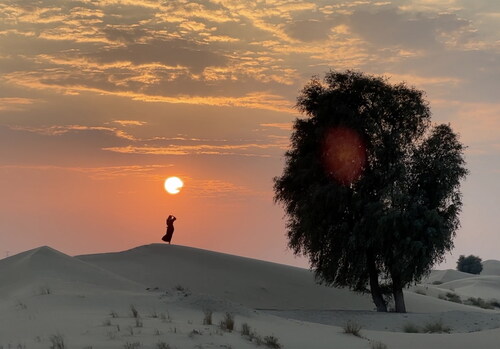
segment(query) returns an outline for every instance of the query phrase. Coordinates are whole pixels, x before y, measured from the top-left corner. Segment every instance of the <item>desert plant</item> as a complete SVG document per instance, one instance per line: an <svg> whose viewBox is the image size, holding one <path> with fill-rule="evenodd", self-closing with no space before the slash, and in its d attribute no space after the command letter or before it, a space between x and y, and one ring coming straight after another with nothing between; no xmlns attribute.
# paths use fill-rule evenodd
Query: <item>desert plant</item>
<svg viewBox="0 0 500 349"><path fill-rule="evenodd" d="M275 349L279 349L283 346L279 343L277 338L272 335L270 336L268 336L264 337L264 343L267 347Z"/></svg>
<svg viewBox="0 0 500 349"><path fill-rule="evenodd" d="M490 305L494 307L500 308L500 303L499 301L495 299L491 299L489 302Z"/></svg>
<svg viewBox="0 0 500 349"><path fill-rule="evenodd" d="M212 325L212 311L208 309L205 309L204 312L203 324L206 325Z"/></svg>
<svg viewBox="0 0 500 349"><path fill-rule="evenodd" d="M51 344L50 348L53 349L65 349L65 344L63 336L60 334L54 334L49 337L49 342L50 340Z"/></svg>
<svg viewBox="0 0 500 349"><path fill-rule="evenodd" d="M479 297L477 298L473 297L469 297L465 303L469 305L472 305L483 308L484 309L494 309L494 306L490 303L492 302L487 302L481 298Z"/></svg>
<svg viewBox="0 0 500 349"><path fill-rule="evenodd" d="M430 322L426 323L423 328L423 332L426 333L449 333L451 332L451 328L443 324L442 320L436 320L438 321Z"/></svg>
<svg viewBox="0 0 500 349"><path fill-rule="evenodd" d="M408 323L403 326L403 332L408 333L419 333L420 331L420 330L417 326L412 323Z"/></svg>
<svg viewBox="0 0 500 349"><path fill-rule="evenodd" d="M51 287L46 286L42 286L40 287L39 288L38 295L50 295L52 292L53 291L49 288Z"/></svg>
<svg viewBox="0 0 500 349"><path fill-rule="evenodd" d="M141 343L139 342L134 342L132 343L128 342L124 344L124 348L127 349L136 349L141 347Z"/></svg>
<svg viewBox="0 0 500 349"><path fill-rule="evenodd" d="M220 323L220 328L227 331L231 332L234 328L234 318L232 314L227 312L225 315L224 320L223 319Z"/></svg>
<svg viewBox="0 0 500 349"><path fill-rule="evenodd" d="M446 294L447 300L453 302L458 303L462 303L460 296L454 293L449 292L447 293Z"/></svg>
<svg viewBox="0 0 500 349"><path fill-rule="evenodd" d="M130 308L132 315L132 317L137 318L139 317L139 314L137 308L132 304L131 303Z"/></svg>
<svg viewBox="0 0 500 349"><path fill-rule="evenodd" d="M470 255L466 257L464 255L460 255L458 260L457 263L457 270L461 271L462 272L474 274L480 274L483 268L482 261L480 257L472 255Z"/></svg>
<svg viewBox="0 0 500 349"><path fill-rule="evenodd" d="M353 321L349 320L343 327L344 333L351 334L358 337L361 337L360 332L360 331L362 327L357 323Z"/></svg>
<svg viewBox="0 0 500 349"><path fill-rule="evenodd" d="M370 342L370 348L373 349L388 349L387 345L381 342Z"/></svg>
<svg viewBox="0 0 500 349"><path fill-rule="evenodd" d="M164 342L159 342L156 344L156 348L159 349L171 349L170 345Z"/></svg>
<svg viewBox="0 0 500 349"><path fill-rule="evenodd" d="M247 323L243 323L241 327L241 335L246 336L250 336L251 332L251 328L250 327Z"/></svg>

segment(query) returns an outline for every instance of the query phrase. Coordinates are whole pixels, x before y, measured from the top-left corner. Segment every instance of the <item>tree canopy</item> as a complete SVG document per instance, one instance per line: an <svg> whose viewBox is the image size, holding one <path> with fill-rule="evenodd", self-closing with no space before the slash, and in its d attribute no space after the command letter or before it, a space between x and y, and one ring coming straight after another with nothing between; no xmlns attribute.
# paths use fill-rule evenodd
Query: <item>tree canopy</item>
<svg viewBox="0 0 500 349"><path fill-rule="evenodd" d="M452 241L459 224L458 216L461 206L460 180L467 174L463 157L463 147L449 125L431 125L429 107L422 92L403 83L392 85L384 78L351 71L341 72L330 71L323 81L314 77L302 90L297 100L297 108L307 117L295 119L290 148L285 155L286 161L282 176L274 178L275 201L284 205L287 218L288 246L297 254L306 254L319 281L334 286L348 287L357 291L370 292L378 311L387 311L387 301L384 295L387 291L394 296L397 311L405 311L402 288L426 275L434 263L442 261L444 253L453 247Z"/></svg>
<svg viewBox="0 0 500 349"><path fill-rule="evenodd" d="M461 271L462 272L473 274L480 274L483 269L482 260L480 257L472 255L465 257L465 255L460 255L458 260L457 263L457 270Z"/></svg>

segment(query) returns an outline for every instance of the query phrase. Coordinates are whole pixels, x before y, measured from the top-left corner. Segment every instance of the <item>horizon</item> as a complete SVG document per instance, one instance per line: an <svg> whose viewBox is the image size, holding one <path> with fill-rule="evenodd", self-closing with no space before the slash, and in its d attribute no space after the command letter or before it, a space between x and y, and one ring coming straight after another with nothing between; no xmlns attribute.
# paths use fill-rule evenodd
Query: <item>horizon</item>
<svg viewBox="0 0 500 349"><path fill-rule="evenodd" d="M201 0L196 3L163 3L152 1L45 2L34 6L15 0L0 5L0 188L0 259L45 244L69 255L120 251L160 241L168 214L177 216L172 243L305 268L310 268L306 258L296 257L288 250L283 208L273 202L273 178L282 174L284 152L288 149L293 121L301 116L293 106L300 90L315 74L322 78L327 71L353 69L370 74L387 76L393 84L404 82L426 92L434 123L449 123L467 149L465 155L470 174L462 184L463 206L454 248L438 269L454 269L459 255L476 255L484 260L499 260L498 208L500 203L500 116L499 25L500 5L486 0L471 3L464 0L403 0L373 3L332 1L260 2L217 1ZM165 179L174 175L184 180L184 187L174 196L163 189Z"/></svg>

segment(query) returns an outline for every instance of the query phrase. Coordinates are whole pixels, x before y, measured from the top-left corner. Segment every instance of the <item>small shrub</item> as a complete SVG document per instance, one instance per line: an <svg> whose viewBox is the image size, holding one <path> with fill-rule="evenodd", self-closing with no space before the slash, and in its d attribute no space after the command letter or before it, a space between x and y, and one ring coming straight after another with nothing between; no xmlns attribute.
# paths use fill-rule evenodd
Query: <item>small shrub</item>
<svg viewBox="0 0 500 349"><path fill-rule="evenodd" d="M141 343L139 342L134 342L132 343L128 342L124 344L124 348L127 349L136 349L141 347Z"/></svg>
<svg viewBox="0 0 500 349"><path fill-rule="evenodd" d="M493 307L495 307L500 308L500 303L499 301L495 299L491 299L489 302L489 304Z"/></svg>
<svg viewBox="0 0 500 349"><path fill-rule="evenodd" d="M445 326L441 320L438 320L438 321L426 323L423 328L423 332L426 333L449 333L451 332L451 328L447 326Z"/></svg>
<svg viewBox="0 0 500 349"><path fill-rule="evenodd" d="M157 349L171 349L170 345L166 344L168 343L162 342L158 342L156 346Z"/></svg>
<svg viewBox="0 0 500 349"><path fill-rule="evenodd" d="M244 336L250 336L251 332L251 328L250 327L247 323L243 323L241 327L241 335Z"/></svg>
<svg viewBox="0 0 500 349"><path fill-rule="evenodd" d="M53 349L65 349L65 345L63 336L59 334L54 334L56 335L51 335L49 338L49 342L50 340L51 344L50 348Z"/></svg>
<svg viewBox="0 0 500 349"><path fill-rule="evenodd" d="M264 343L267 347L275 349L279 349L282 348L282 347L281 343L280 345L277 338L271 335L272 336L268 336L264 337Z"/></svg>
<svg viewBox="0 0 500 349"><path fill-rule="evenodd" d="M188 337L191 338L195 337L197 335L202 335L202 332L198 330L194 329L189 333Z"/></svg>
<svg viewBox="0 0 500 349"><path fill-rule="evenodd" d="M462 303L462 301L459 295L449 292L447 293L446 294L447 300L453 302L458 303Z"/></svg>
<svg viewBox="0 0 500 349"><path fill-rule="evenodd" d="M234 328L234 318L232 314L228 313L226 313L223 321L221 321L220 326L221 329L231 332Z"/></svg>
<svg viewBox="0 0 500 349"><path fill-rule="evenodd" d="M41 286L39 289L38 295L50 295L52 293L51 289L47 286Z"/></svg>
<svg viewBox="0 0 500 349"><path fill-rule="evenodd" d="M420 330L417 326L412 323L408 323L404 325L403 330L406 333L419 333L420 331Z"/></svg>
<svg viewBox="0 0 500 349"><path fill-rule="evenodd" d="M439 281L434 281L433 280L432 285L440 285L444 283L440 281Z"/></svg>
<svg viewBox="0 0 500 349"><path fill-rule="evenodd" d="M480 298L469 297L466 302L466 304L471 305L472 305L483 308L484 309L494 309L494 306L489 302L484 301L483 299L479 297Z"/></svg>
<svg viewBox="0 0 500 349"><path fill-rule="evenodd" d="M137 318L139 317L139 315L138 311L134 305L132 304L131 303L130 308L132 315L132 317Z"/></svg>
<svg viewBox="0 0 500 349"><path fill-rule="evenodd" d="M370 344L370 348L373 349L388 349L387 345L381 342L371 342Z"/></svg>
<svg viewBox="0 0 500 349"><path fill-rule="evenodd" d="M206 325L212 325L212 311L208 309L206 309L205 311L204 309L204 313L203 324Z"/></svg>
<svg viewBox="0 0 500 349"><path fill-rule="evenodd" d="M344 333L351 334L358 337L361 337L360 332L360 331L362 327L357 323L353 321L349 321L344 325L343 330L344 328Z"/></svg>

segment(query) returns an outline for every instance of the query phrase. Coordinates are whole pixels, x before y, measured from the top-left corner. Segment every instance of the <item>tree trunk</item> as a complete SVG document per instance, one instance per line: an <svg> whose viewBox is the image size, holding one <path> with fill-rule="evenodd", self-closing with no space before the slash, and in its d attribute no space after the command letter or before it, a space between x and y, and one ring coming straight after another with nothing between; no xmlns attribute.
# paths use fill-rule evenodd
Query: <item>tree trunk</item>
<svg viewBox="0 0 500 349"><path fill-rule="evenodd" d="M400 278L396 276L392 275L393 289L393 295L395 303L395 311L398 313L406 313L406 308L405 304L403 291L401 283Z"/></svg>
<svg viewBox="0 0 500 349"><path fill-rule="evenodd" d="M378 280L379 274L373 256L369 251L367 254L367 260L368 268L370 283L370 288L372 299L376 306L378 312L387 312L387 306L380 288L379 283L379 278Z"/></svg>

